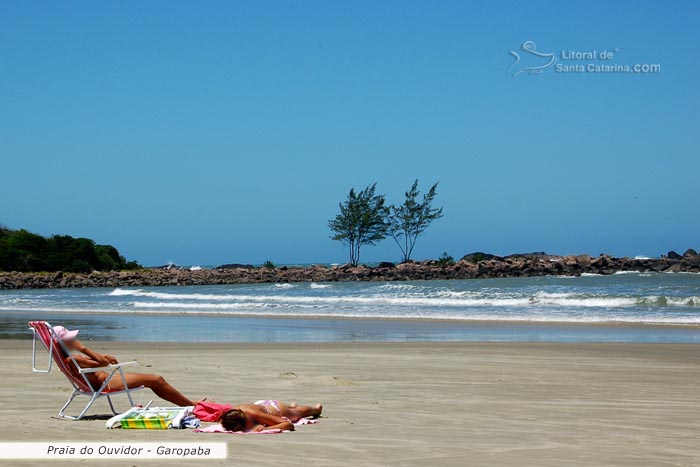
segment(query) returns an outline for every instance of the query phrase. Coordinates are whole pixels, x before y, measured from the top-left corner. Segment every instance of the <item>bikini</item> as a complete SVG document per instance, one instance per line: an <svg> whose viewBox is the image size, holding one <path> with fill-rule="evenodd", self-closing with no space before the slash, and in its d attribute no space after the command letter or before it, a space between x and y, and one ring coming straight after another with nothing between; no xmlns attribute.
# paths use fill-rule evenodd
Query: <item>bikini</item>
<svg viewBox="0 0 700 467"><path fill-rule="evenodd" d="M282 412L279 405L279 401L275 400L260 400L253 403L253 405L259 406L269 415L277 416L281 416ZM276 414L271 413L270 407L274 408L277 412ZM282 417L285 418L287 417Z"/></svg>

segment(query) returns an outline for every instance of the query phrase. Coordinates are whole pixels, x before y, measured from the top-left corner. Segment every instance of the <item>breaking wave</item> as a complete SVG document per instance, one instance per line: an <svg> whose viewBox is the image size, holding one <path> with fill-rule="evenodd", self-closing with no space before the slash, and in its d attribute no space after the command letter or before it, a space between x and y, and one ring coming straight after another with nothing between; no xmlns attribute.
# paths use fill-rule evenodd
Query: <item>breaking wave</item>
<svg viewBox="0 0 700 467"><path fill-rule="evenodd" d="M79 289L28 291L11 291L0 293L0 310L28 314L68 312L125 314L250 315L321 317L432 319L458 320L593 323L656 323L700 326L700 280L697 274L680 274L629 273L617 275L568 278L551 277L457 281L374 282L276 284L272 283L211 286L122 287L113 289Z"/></svg>
<svg viewBox="0 0 700 467"><path fill-rule="evenodd" d="M148 291L141 289L116 289L108 295L115 296L126 296L145 297L170 301L190 301L182 304L191 307L204 307L206 303L191 303L195 301L207 301L239 303L309 304L339 305L346 304L413 306L461 307L523 307L536 306L602 308L615 308L641 306L650 307L661 306L700 307L700 296L680 297L672 297L657 295L639 297L589 296L571 293L554 293L538 292L531 295L489 295L466 291L436 291L431 294L413 294L400 296L383 294L377 294L360 296L346 295L322 296L302 295L234 294L170 293ZM163 302L164 306L176 307L174 303Z"/></svg>

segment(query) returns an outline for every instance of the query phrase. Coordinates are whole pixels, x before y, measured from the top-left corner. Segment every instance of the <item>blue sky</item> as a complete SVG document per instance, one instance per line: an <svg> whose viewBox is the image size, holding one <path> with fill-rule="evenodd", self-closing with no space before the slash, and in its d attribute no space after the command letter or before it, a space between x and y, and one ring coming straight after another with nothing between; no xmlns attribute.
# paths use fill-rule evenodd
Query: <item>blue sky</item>
<svg viewBox="0 0 700 467"><path fill-rule="evenodd" d="M457 257L475 250L502 253L534 251L657 255L670 249L700 248L699 132L700 8L696 2L585 1L381 2L4 2L0 3L0 223L45 234L66 233L116 245L129 258L148 264L218 264L226 262L342 262L346 249L330 240L326 224L349 189L373 182L395 202L416 177L426 186L439 179L439 199L446 213L418 242L416 258L436 257L445 250ZM650 74L556 73L551 67L536 75L507 76L512 55L528 39L542 52L615 50L615 64L661 64L661 72ZM399 249L390 240L364 250L362 260L397 260Z"/></svg>

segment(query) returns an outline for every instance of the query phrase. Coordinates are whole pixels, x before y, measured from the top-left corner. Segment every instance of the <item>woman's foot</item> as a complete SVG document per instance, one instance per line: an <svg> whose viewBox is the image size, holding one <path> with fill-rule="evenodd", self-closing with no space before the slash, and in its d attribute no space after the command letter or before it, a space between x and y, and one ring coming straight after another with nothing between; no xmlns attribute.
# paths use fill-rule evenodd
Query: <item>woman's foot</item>
<svg viewBox="0 0 700 467"><path fill-rule="evenodd" d="M312 418L319 418L321 415L323 408L322 404L318 403L320 404L316 404L315 408L315 412L312 416Z"/></svg>

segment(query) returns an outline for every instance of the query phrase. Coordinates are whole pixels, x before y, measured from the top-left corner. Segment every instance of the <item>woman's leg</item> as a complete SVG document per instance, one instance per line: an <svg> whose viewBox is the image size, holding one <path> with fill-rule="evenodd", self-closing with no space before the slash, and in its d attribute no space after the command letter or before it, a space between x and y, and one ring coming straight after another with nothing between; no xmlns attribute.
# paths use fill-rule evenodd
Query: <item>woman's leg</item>
<svg viewBox="0 0 700 467"><path fill-rule="evenodd" d="M288 406L280 402L279 404L283 416L284 416L295 422L302 418L311 417L316 418L320 416L323 408L321 404L317 404L315 407L300 405L293 403Z"/></svg>
<svg viewBox="0 0 700 467"><path fill-rule="evenodd" d="M142 385L152 390L157 396L178 406L189 406L194 405L194 402L184 396L172 386L160 375L132 373L126 373L124 377L129 388L137 387ZM119 375L117 375L111 380L109 385L111 389L116 390L124 389L124 384Z"/></svg>

